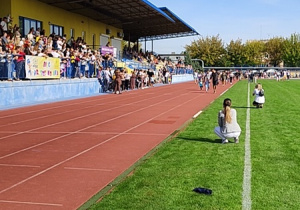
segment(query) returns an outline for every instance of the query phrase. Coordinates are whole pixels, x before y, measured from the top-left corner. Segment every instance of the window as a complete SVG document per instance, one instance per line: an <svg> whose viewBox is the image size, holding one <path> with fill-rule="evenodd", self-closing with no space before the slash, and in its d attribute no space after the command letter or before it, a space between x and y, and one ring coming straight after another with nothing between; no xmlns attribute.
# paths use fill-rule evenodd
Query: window
<svg viewBox="0 0 300 210"><path fill-rule="evenodd" d="M35 31L38 27L39 28L42 30L42 22L37 20L27 18L23 17L19 17L19 23L21 35L23 36L27 35L31 27L35 28L34 29Z"/></svg>
<svg viewBox="0 0 300 210"><path fill-rule="evenodd" d="M109 40L109 36L103 34L101 35L100 36L100 46L106 46L106 44L107 44Z"/></svg>
<svg viewBox="0 0 300 210"><path fill-rule="evenodd" d="M84 31L82 31L82 36L81 36L84 41L87 41L85 40L86 32Z"/></svg>
<svg viewBox="0 0 300 210"><path fill-rule="evenodd" d="M95 34L92 34L92 49L95 49Z"/></svg>
<svg viewBox="0 0 300 210"><path fill-rule="evenodd" d="M50 24L50 34L55 33L55 35L63 36L64 32L63 34L64 31L62 26L54 25L55 24Z"/></svg>
<svg viewBox="0 0 300 210"><path fill-rule="evenodd" d="M70 37L74 37L75 39L75 33L73 28L71 28L70 31Z"/></svg>

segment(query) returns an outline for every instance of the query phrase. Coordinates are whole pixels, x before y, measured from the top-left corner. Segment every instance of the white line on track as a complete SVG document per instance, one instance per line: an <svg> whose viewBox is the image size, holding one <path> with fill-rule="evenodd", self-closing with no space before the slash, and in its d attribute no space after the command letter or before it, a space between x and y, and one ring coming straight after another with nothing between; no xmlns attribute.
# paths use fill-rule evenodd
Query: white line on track
<svg viewBox="0 0 300 210"><path fill-rule="evenodd" d="M26 107L16 107L19 108L26 108L39 105L41 106L44 105L56 103L63 103L71 101L73 101L75 102L71 104L69 103L63 105L53 106L52 106L48 108L40 109L29 111L22 112L8 115L0 116L0 119L16 116L27 114L29 114L44 111L42 112L49 110L60 109L61 111L61 108L71 106L83 104L93 102L97 103L98 102L102 102L103 100L103 104L99 104L86 107L80 107L80 111L81 110L84 108L86 108L101 105L105 105L107 104L105 100L106 100L105 95L102 95L101 97L94 100L88 100L89 97L85 98L80 98L67 100L61 101L55 101L47 102L39 104L29 105ZM136 96L138 90L133 90L135 91L129 91L127 95L134 96L131 98L135 98L135 94ZM168 87L170 86L160 86L159 90L160 89L163 89ZM0 110L0 112L11 111L11 109L7 109L9 110ZM77 100L85 100L82 102L76 102L74 101L79 101ZM97 97L97 95L95 96L91 96L91 98ZM120 100L117 101L120 102Z"/></svg>
<svg viewBox="0 0 300 210"><path fill-rule="evenodd" d="M196 97L186 101L185 102L178 105L147 120L141 123L134 126L129 129L110 138L85 150L80 152L75 155L70 157L39 172L11 186L1 190L0 194L5 192L18 186L38 176L45 173L50 170L67 162L100 146L136 128L142 125L147 123L152 120L173 110L187 103L189 103L197 98L201 96L202 95L200 95ZM181 96L182 95L178 95L176 96L168 99L157 103L146 106L142 108L122 115L100 123L89 126L78 131L79 132L99 125L100 124L113 120L129 115L132 115L132 113L143 110L148 109L149 109L149 107L157 106L159 104L172 100ZM46 143L50 142L63 137L71 135L72 134L67 134L69 135L64 135L57 138L55 138L46 142L33 146L19 151L5 156L2 156L0 159L10 156L37 146Z"/></svg>
<svg viewBox="0 0 300 210"><path fill-rule="evenodd" d="M112 121L131 114L142 110L147 109L146 105L145 107L142 108L122 115L116 116L118 117L110 118L109 120L103 121L99 123L86 127L75 132L70 132L63 135L49 140L23 149L6 155L0 157L0 159L2 159L19 153L48 143L56 140L65 137L75 134L79 133L87 129L95 127L108 122ZM2 137L0 139L8 138L14 136L31 132L37 130L55 125L61 124L66 122L73 121L79 119L84 118L88 116L95 116L95 114L97 114L101 112L104 112L115 109L117 108L111 108L113 109L109 109L103 110L99 112L94 112L90 114L74 118L68 120L62 121L44 126L37 128L25 131ZM151 107L164 102L167 101L180 97L182 95L177 95L176 97L170 98L167 100L158 102L158 103L150 105L149 107ZM131 104L139 103L142 101L138 101ZM122 105L121 104L118 108L122 107Z"/></svg>
<svg viewBox="0 0 300 210"><path fill-rule="evenodd" d="M30 202L14 201L4 200L0 200L0 203L9 203L22 204L35 205L50 206L56 206L60 207L64 205L61 204L57 204L47 203L42 203Z"/></svg>
<svg viewBox="0 0 300 210"><path fill-rule="evenodd" d="M251 198L251 156L250 137L250 85L248 82L248 95L247 106L246 125L245 144L245 150L244 169L243 187L242 202L242 209L245 210L250 210L251 208L252 203Z"/></svg>
<svg viewBox="0 0 300 210"><path fill-rule="evenodd" d="M90 171L101 171L108 172L112 172L112 170L108 169L103 169L89 168L83 168L69 167L64 167L64 169L71 170L75 170Z"/></svg>
<svg viewBox="0 0 300 210"><path fill-rule="evenodd" d="M15 114L8 115L2 116L1 115L0 119L5 118L17 116L21 115L34 113L44 111L56 109L60 109L64 107L72 106L86 103L95 102L99 101L99 99L97 100L90 100L82 102L75 103L63 105L56 106L52 106L49 108L40 109L36 110L28 111ZM55 103L60 103L58 102L50 102L46 104ZM9 110L0 110L1 111L11 111ZM39 105L46 105L44 104L36 104ZM21 107L19 108L23 108L25 107ZM72 99L75 100L77 99ZM62 101L65 102L67 101Z"/></svg>
<svg viewBox="0 0 300 210"><path fill-rule="evenodd" d="M227 89L220 94L220 96L221 96L227 92L232 86L231 84L230 88Z"/></svg>
<svg viewBox="0 0 300 210"><path fill-rule="evenodd" d="M25 132L28 134L68 134L72 133L77 134L90 134L107 135L114 135L119 133L117 132L105 132L107 131L99 132L75 132L57 131L50 131L42 132L36 131L38 132ZM134 135L152 136L159 136L168 134L166 133L145 133L141 132L139 133L127 133L125 134ZM0 131L0 134L10 134L10 133L14 134L16 132L6 132Z"/></svg>
<svg viewBox="0 0 300 210"><path fill-rule="evenodd" d="M116 109L118 109L124 106L125 105L121 103L120 105L112 108L106 109L100 110L102 111L95 112L77 117L62 121L44 126L32 129L25 131L15 133L7 136L1 137L0 136L0 140L3 139L15 136L26 133L30 132L44 128L46 128L52 126L61 124L72 121L84 118L91 116L93 116L96 114L98 114L109 111ZM126 106L129 106L135 104L139 104L144 101L150 100L156 98L162 97L160 94L159 96L151 97L150 99L150 97L143 100L138 100L132 103L126 104ZM44 118L44 115L43 117L35 118L36 119ZM62 114L61 112L60 114ZM1 160L1 156L0 158Z"/></svg>
<svg viewBox="0 0 300 210"><path fill-rule="evenodd" d="M112 104L116 103L116 101L112 101L108 103L105 103L105 101L101 101L106 99L98 100L90 100L86 102L76 103L69 105L55 106L55 107L37 110L35 111L23 112L19 114L9 115L1 117L0 118L5 118L22 115L27 114L29 114L35 112L50 110L58 109L59 108L60 110L55 114L44 115L39 117L27 119L22 121L18 120L16 122L10 123L4 125L0 125L0 127L3 127L18 124L39 119L47 118L50 116L62 115L63 114L72 112L73 113L79 110L93 109L91 108L105 105ZM89 103L89 102L93 102L97 103L95 105L83 106L76 109L65 111L63 111L61 110L62 107L78 105L78 104ZM123 100L118 100L117 102L123 105L130 105L132 104L128 104L120 103L120 102L125 100L126 102L128 99L128 97ZM137 96L132 96L135 94L130 94L131 98L135 99L137 102L136 97ZM144 99L147 100L149 99ZM100 104L98 103L101 102ZM111 109L107 110L108 111Z"/></svg>
<svg viewBox="0 0 300 210"><path fill-rule="evenodd" d="M36 168L40 168L40 166L26 165L22 165L8 164L0 164L0 166L15 167L21 167Z"/></svg>
<svg viewBox="0 0 300 210"><path fill-rule="evenodd" d="M193 117L193 119L197 118L202 112L203 111L200 111L196 113Z"/></svg>

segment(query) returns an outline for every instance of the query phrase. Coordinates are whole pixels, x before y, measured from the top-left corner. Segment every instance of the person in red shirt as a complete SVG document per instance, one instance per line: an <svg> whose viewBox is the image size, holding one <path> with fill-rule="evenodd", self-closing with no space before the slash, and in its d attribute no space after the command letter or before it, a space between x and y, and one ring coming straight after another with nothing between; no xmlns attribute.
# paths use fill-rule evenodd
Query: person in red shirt
<svg viewBox="0 0 300 210"><path fill-rule="evenodd" d="M8 46L7 44L7 49L8 49L12 51L13 51L15 47L13 41L9 41Z"/></svg>
<svg viewBox="0 0 300 210"><path fill-rule="evenodd" d="M16 66L16 78L14 78L18 81L20 80L20 76L25 77L25 54L20 46L17 46L16 48L16 52L17 54L15 58L17 63Z"/></svg>

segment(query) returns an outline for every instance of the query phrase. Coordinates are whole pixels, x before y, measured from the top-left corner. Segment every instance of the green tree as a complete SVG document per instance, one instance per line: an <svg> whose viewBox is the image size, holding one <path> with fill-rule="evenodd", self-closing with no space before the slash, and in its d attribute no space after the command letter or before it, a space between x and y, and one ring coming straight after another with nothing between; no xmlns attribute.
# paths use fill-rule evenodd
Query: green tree
<svg viewBox="0 0 300 210"><path fill-rule="evenodd" d="M283 53L282 57L284 62L284 65L288 67L299 67L300 65L300 35L298 34L292 34L290 38L285 39L283 43Z"/></svg>
<svg viewBox="0 0 300 210"><path fill-rule="evenodd" d="M252 41L248 41L243 45L241 40L231 41L225 48L223 43L219 36L210 36L193 41L190 45L186 45L185 48L191 59L200 59L204 61L205 66L209 67L216 66L224 66L228 67L233 66L242 66L246 65L251 66L260 66L268 64L277 67L283 60L286 67L296 67L300 66L300 34L292 34L290 38L285 39L281 37L276 37L266 41L256 40Z"/></svg>
<svg viewBox="0 0 300 210"><path fill-rule="evenodd" d="M262 64L262 60L265 54L265 46L264 42L255 40L253 41L247 41L245 45L245 55L244 53L245 59L244 63L250 66L257 66Z"/></svg>
<svg viewBox="0 0 300 210"><path fill-rule="evenodd" d="M281 37L276 37L271 39L266 43L265 48L266 46L266 51L268 55L270 64L276 67L277 66L283 61L284 45L284 39Z"/></svg>
<svg viewBox="0 0 300 210"><path fill-rule="evenodd" d="M200 64L199 63L199 62L192 61L192 59L189 53L185 51L184 53L185 57L184 63L186 64L184 65L192 65L193 69L195 70L199 70L199 69L203 70Z"/></svg>
<svg viewBox="0 0 300 210"><path fill-rule="evenodd" d="M191 45L184 46L188 54L189 53L192 59L200 59L204 61L206 67L207 66L219 66L223 64L223 60L222 58L226 53L222 39L219 38L219 35L215 36L211 37L207 36L206 38L201 38L192 42Z"/></svg>
<svg viewBox="0 0 300 210"><path fill-rule="evenodd" d="M189 53L185 52L184 53L184 57L185 55L184 60L185 65L192 65L192 61Z"/></svg>
<svg viewBox="0 0 300 210"><path fill-rule="evenodd" d="M228 44L226 48L227 52L227 57L226 55L227 61L228 66L242 66L244 65L246 61L245 52L245 46L246 45L242 44L242 40L238 39L240 40L233 41L233 40Z"/></svg>

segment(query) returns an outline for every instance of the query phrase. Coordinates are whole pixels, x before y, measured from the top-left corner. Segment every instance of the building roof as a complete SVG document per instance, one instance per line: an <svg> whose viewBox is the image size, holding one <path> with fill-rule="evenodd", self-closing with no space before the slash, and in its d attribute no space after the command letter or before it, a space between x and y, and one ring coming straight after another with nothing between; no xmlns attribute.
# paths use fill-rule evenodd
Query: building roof
<svg viewBox="0 0 300 210"><path fill-rule="evenodd" d="M183 21L168 9L164 7L163 8L159 8L146 0L72 0L38 0L49 5L58 7L67 11L85 16L100 22L122 29L124 34L124 39L132 41L141 40L153 40L170 38L187 36L198 35L198 32Z"/></svg>

